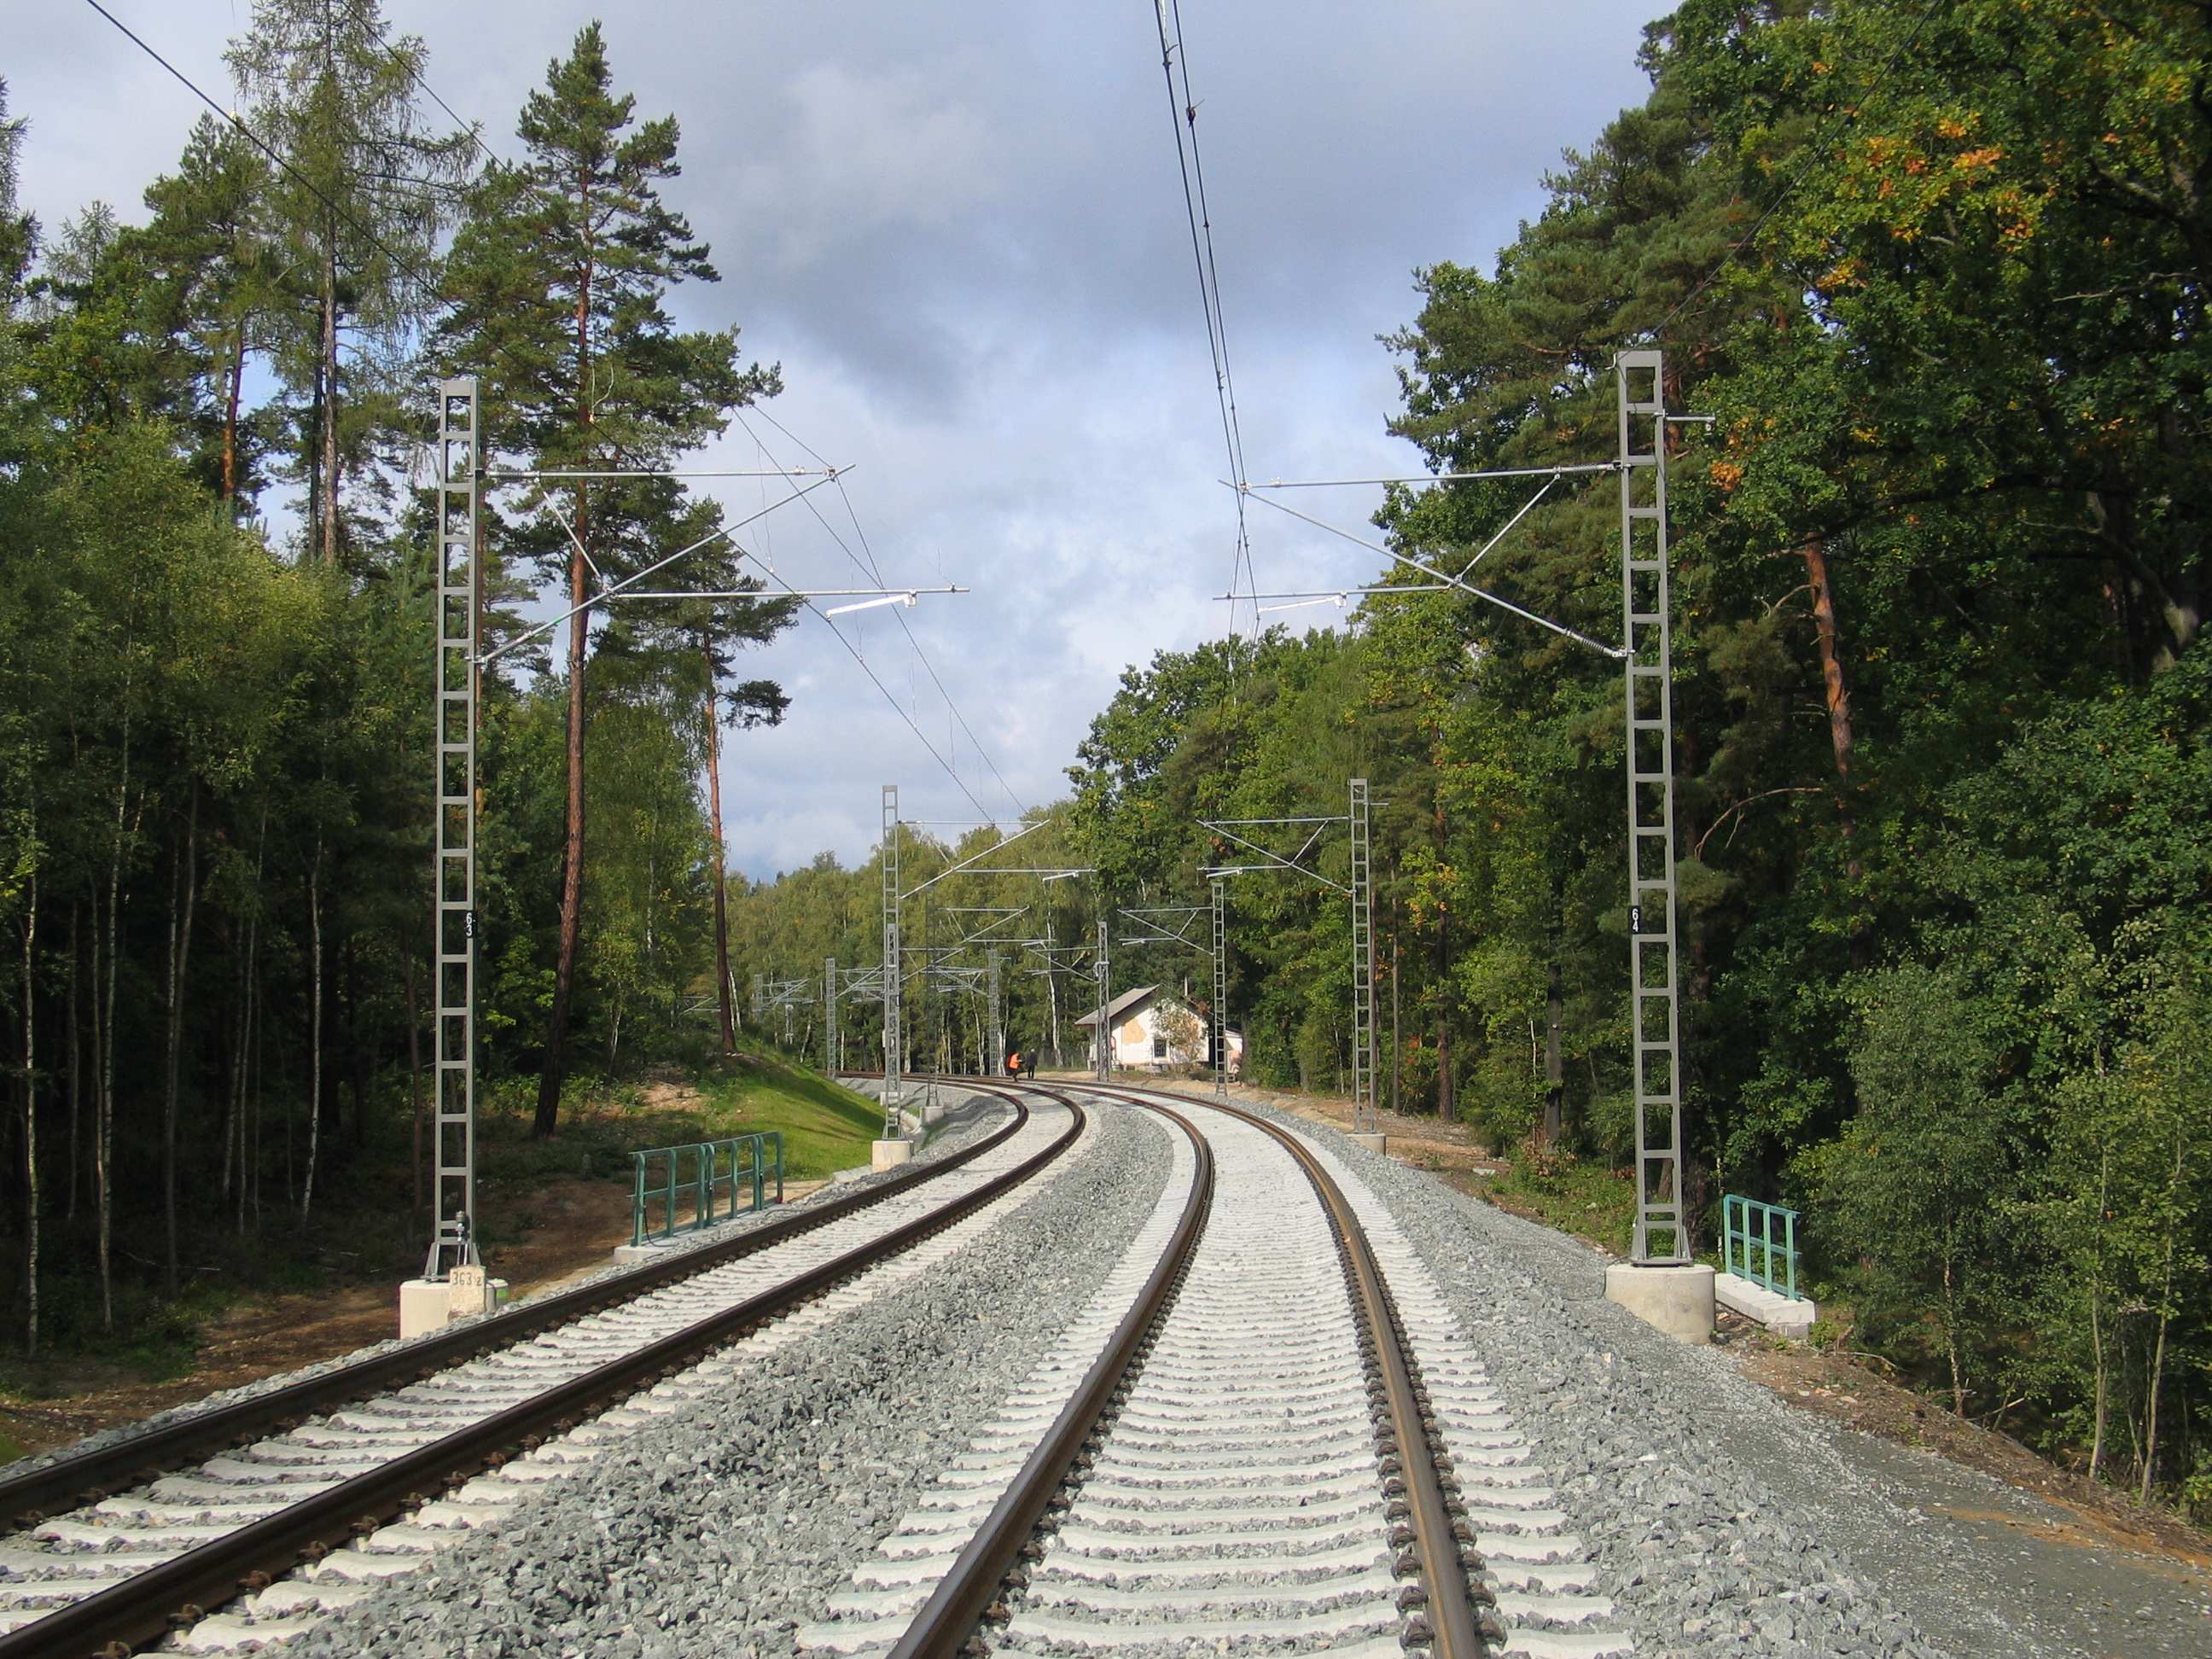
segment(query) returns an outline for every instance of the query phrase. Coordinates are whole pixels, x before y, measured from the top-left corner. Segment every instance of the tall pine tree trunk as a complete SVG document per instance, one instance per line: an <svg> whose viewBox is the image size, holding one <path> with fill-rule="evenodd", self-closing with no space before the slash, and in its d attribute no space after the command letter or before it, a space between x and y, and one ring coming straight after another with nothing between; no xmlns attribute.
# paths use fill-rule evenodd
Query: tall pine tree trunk
<svg viewBox="0 0 2212 1659"><path fill-rule="evenodd" d="M411 949L404 952L404 982L407 1023L407 1047L410 1094L412 1195L411 1210L421 1213L425 1205L425 1169L424 1161L425 1099L420 1057L420 1011L416 953Z"/></svg>
<svg viewBox="0 0 2212 1659"><path fill-rule="evenodd" d="M557 1127L559 1101L564 1079L569 1010L580 942L586 819L584 765L586 722L585 677L589 617L581 608L588 597L586 548L589 533L588 486L577 483L570 568L570 605L578 608L570 621L567 747L568 800L556 970L546 1048L532 1129L533 1138L550 1138ZM574 314L576 351L575 408L588 441L593 422L591 337L594 251L591 242L592 179L588 171L579 177L580 223L586 228ZM588 441L581 447L587 456L592 450Z"/></svg>
<svg viewBox="0 0 2212 1659"><path fill-rule="evenodd" d="M2185 1170L2185 1141L2178 1130L2175 1136L2173 1170L2167 1193L2167 1213L2164 1258L2164 1282L2159 1304L2157 1334L2147 1383L2146 1425L2138 1505L2148 1507L2154 1489L2159 1435L2160 1397L2173 1306L2173 1285L2179 1206Z"/></svg>
<svg viewBox="0 0 2212 1659"><path fill-rule="evenodd" d="M126 708L123 725L115 830L110 872L105 951L106 975L105 1006L102 1010L96 963L94 990L94 1041L100 1048L94 1130L97 1254L101 1291L103 1331L113 1332L112 1285L112 1167L119 902L126 835L130 717ZM138 819L133 817L128 833L135 836Z"/></svg>
<svg viewBox="0 0 2212 1659"><path fill-rule="evenodd" d="M40 1178L37 1137L34 990L34 949L39 912L38 866L34 858L28 875L21 961L22 1102L27 1197L25 1224L27 1290L26 1357L35 1358L39 1347Z"/></svg>
<svg viewBox="0 0 2212 1659"><path fill-rule="evenodd" d="M2108 1143L2100 1147L2100 1171L2094 1231L2095 1244L2089 1288L2089 1316L2094 1373L2093 1438L2087 1472L2093 1482L2100 1476L2109 1424L2110 1379L2102 1315L2104 1294L2105 1218L2109 1202L2111 1150Z"/></svg>
<svg viewBox="0 0 2212 1659"><path fill-rule="evenodd" d="M65 1042L68 1057L68 1188L64 1218L73 1224L76 1216L81 1179L80 1148L82 1089L81 1081L82 1045L79 1014L80 995L80 932L78 906L72 901L70 924L70 959L65 1012Z"/></svg>
<svg viewBox="0 0 2212 1659"><path fill-rule="evenodd" d="M220 499L227 507L234 501L238 489L238 436L246 335L246 324L241 318L234 332L226 376L225 407L222 441L222 478Z"/></svg>
<svg viewBox="0 0 2212 1659"><path fill-rule="evenodd" d="M1553 940L1553 953L1547 969L1547 1019L1544 1059L1547 1086L1543 1122L1545 1141L1556 1146L1564 1136L1564 1071L1561 1041L1563 1018L1562 975L1559 957L1560 940L1555 927Z"/></svg>
<svg viewBox="0 0 2212 1659"><path fill-rule="evenodd" d="M190 787L187 837L179 876L173 880L167 1006L162 1127L162 1170L166 1251L164 1279L170 1296L177 1294L179 1269L177 1194L177 1135L179 1106L183 1011L197 897L198 793L196 779Z"/></svg>
<svg viewBox="0 0 2212 1659"><path fill-rule="evenodd" d="M588 614L580 610L570 621L568 662L569 680L567 729L567 805L556 972L550 1017L546 1055L541 1076L532 1131L533 1138L550 1138L557 1127L559 1102L564 1079L570 1005L580 943L586 820L584 758L586 723L584 676ZM586 567L580 547L571 556L571 605L581 606L587 596ZM580 542L584 530L580 490L577 528Z"/></svg>
<svg viewBox="0 0 2212 1659"><path fill-rule="evenodd" d="M348 933L343 946L343 979L345 1020L343 1029L347 1081L351 1103L350 1140L356 1148L367 1145L367 1096L369 1082L369 1051L362 1034L362 991L356 937Z"/></svg>
<svg viewBox="0 0 2212 1659"><path fill-rule="evenodd" d="M1812 593L1812 605L1837 783L1838 827L1844 843L1846 874L1855 884L1863 872L1855 844L1856 825L1852 773L1855 743L1850 691L1840 651L1839 630L1832 578L1822 540L1816 537L1806 541L1802 551ZM1850 957L1854 967L1866 967L1871 963L1872 937L1863 918L1855 915L1850 921Z"/></svg>
<svg viewBox="0 0 2212 1659"><path fill-rule="evenodd" d="M708 788L714 866L713 904L720 1029L723 1054L732 1054L736 1052L733 1002L729 957L726 884L726 873L723 818L720 787L720 752L719 715L712 651L702 642L702 653L706 671L706 707Z"/></svg>
<svg viewBox="0 0 2212 1659"><path fill-rule="evenodd" d="M319 873L324 846L319 835L312 862L308 888L312 966L311 975L311 1038L309 1047L311 1070L307 1142L299 1206L302 1221L309 1215L319 1147L322 1107L324 1064L323 1044L324 963L321 895Z"/></svg>
<svg viewBox="0 0 2212 1659"><path fill-rule="evenodd" d="M321 270L320 374L323 387L319 413L321 489L319 536L320 555L325 563L334 563L338 556L340 464L337 443L337 353L336 240L335 225L326 223Z"/></svg>

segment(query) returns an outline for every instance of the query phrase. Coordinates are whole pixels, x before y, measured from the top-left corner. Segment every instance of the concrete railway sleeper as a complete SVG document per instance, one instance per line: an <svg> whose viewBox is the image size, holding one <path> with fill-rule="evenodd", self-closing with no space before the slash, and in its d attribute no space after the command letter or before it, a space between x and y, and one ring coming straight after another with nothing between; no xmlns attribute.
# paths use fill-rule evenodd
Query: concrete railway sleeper
<svg viewBox="0 0 2212 1659"><path fill-rule="evenodd" d="M1630 1659L1636 1650L1620 1607L1593 1588L1597 1571L1553 1490L1432 1273L1380 1196L1324 1142L1252 1114L1238 1114L1295 1141L1340 1194L1380 1272L1407 1355L1413 1361L1437 1462L1446 1474L1455 1530L1474 1547L1468 1554L1496 1652L1504 1659ZM1167 1091L1124 1088L1129 1097L1189 1104L1191 1097Z"/></svg>
<svg viewBox="0 0 2212 1659"><path fill-rule="evenodd" d="M343 1603L348 1590L411 1568L444 1527L495 1521L501 1506L485 1482L554 1479L621 1429L622 1409L652 1413L651 1389L680 1389L690 1370L712 1370L716 1352L754 1333L784 1341L834 1315L817 1310L878 1274L921 1270L902 1255L988 1223L979 1212L1015 1201L1024 1183L1060 1157L1086 1129L1082 1108L1051 1091L1029 1091L1054 1103L1037 1114L1016 1103L1015 1121L976 1146L867 1191L684 1257L532 1306L532 1320L507 1316L404 1351L247 1401L114 1449L132 1470L153 1462L153 1480L52 1520L18 1514L28 1528L0 1545L0 1658L124 1653L176 1633L177 1644L199 1652L283 1638L306 1626L295 1614ZM66 1462L35 1473L40 1490L82 1492ZM388 1393L334 1412L329 1405L362 1401L362 1373L379 1373ZM209 1612L246 1595L246 1615L208 1620ZM423 1387L419 1375L458 1350L461 1359ZM972 1091L1012 1096L1002 1085L980 1084ZM142 1448L158 1437L163 1450L156 1462ZM575 1310L565 1322L544 1316L562 1306Z"/></svg>
<svg viewBox="0 0 2212 1659"><path fill-rule="evenodd" d="M973 1638L1006 1654L1318 1646L1380 1656L1423 1647L1441 1659L1476 1659L1504 1630L1486 1607L1495 1593L1468 1569L1474 1534L1452 1512L1449 1458L1382 1269L1336 1178L1296 1135L1235 1108L1115 1088L1070 1085L1079 1094L1141 1105L1171 1118L1188 1137L1156 1212L1106 1284L1024 1383L830 1606L830 1618L798 1633L802 1651L921 1657L958 1654Z"/></svg>

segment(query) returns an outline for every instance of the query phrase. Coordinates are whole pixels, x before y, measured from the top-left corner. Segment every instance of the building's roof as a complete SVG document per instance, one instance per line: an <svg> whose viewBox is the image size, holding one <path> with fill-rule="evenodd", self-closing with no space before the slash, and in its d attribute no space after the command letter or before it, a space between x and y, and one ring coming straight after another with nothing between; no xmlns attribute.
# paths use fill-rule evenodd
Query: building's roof
<svg viewBox="0 0 2212 1659"><path fill-rule="evenodd" d="M1107 1019L1109 1023L1152 997L1159 989L1158 984L1135 988L1122 994L1109 1003L1105 1012ZM1095 1027L1098 1022L1098 1012L1095 1009L1073 1022L1079 1027Z"/></svg>

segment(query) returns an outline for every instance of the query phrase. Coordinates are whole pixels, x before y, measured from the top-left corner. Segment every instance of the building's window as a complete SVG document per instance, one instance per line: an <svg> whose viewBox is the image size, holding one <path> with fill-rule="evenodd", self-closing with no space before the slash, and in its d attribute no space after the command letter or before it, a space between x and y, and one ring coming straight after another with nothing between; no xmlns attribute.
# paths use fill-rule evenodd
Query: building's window
<svg viewBox="0 0 2212 1659"><path fill-rule="evenodd" d="M1165 1035L1157 1034L1152 1038L1152 1057L1157 1060L1163 1060L1167 1058L1169 1051L1169 1040Z"/></svg>

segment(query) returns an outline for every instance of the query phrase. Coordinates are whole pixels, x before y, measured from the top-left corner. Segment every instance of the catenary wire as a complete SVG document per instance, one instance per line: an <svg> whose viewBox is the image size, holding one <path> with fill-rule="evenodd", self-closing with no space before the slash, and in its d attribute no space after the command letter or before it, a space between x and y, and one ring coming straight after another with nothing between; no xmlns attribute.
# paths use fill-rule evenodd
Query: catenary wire
<svg viewBox="0 0 2212 1659"><path fill-rule="evenodd" d="M419 267L397 252L250 129L240 118L210 96L97 0L86 0L86 3L206 106L259 149L270 161L301 185L400 269L427 288L433 286L430 277Z"/></svg>
<svg viewBox="0 0 2212 1659"><path fill-rule="evenodd" d="M1176 58L1183 51L1179 8L1153 0L1163 67L1195 270L1198 278L1225 448L1234 477L1241 482L1246 475L1219 300L1217 265L1212 258L1210 216L1204 205L1202 168L1199 163L1195 99L1191 95L1186 54L1180 97L1176 86ZM1231 591L1236 592L1240 574L1250 576L1249 586L1256 588L1256 575L1252 574L1247 514L1241 493L1237 501L1237 543L1233 552ZM1231 605L1231 635L1235 635L1235 606ZM1190 129L1188 152L1183 135L1186 125ZM1255 635L1260 626L1255 605ZM1169 15L1174 15L1172 40Z"/></svg>
<svg viewBox="0 0 2212 1659"><path fill-rule="evenodd" d="M378 248L398 267L419 281L428 284L428 279L420 268L401 256L343 208L316 185L295 167L234 113L217 102L149 44L100 3L100 0L85 0L88 5L203 103L237 130L272 162L304 187L335 215L344 221L366 240ZM980 813L988 811L947 761L939 752L885 686L865 658L846 636L823 617L824 623L851 653L878 690L899 713L924 748L952 778L956 785ZM963 717L960 715L949 694L945 694L947 706L951 708L963 730L969 730L969 739L1006 793L1018 809L1027 811L999 774L995 766L976 742ZM928 662L902 616L898 620L933 681L942 694L945 689L933 667ZM458 122L461 119L425 85L424 89L436 100L450 117ZM808 601L807 608L822 617L820 608ZM856 513L854 516L856 532L860 532L865 545L865 533L860 532ZM474 139L475 129L467 123L461 124ZM779 422L772 422L787 436L793 435ZM874 562L872 553L867 564L872 573ZM802 443L800 447L806 448L810 454L815 454L811 447ZM848 495L848 511L851 512L851 505ZM477 139L479 148L483 148L481 139ZM878 574L876 578L879 584L881 580ZM784 586L788 589L790 585L783 582ZM354 14L358 17L360 14L356 9ZM355 9L349 4L349 10ZM817 508L816 516L820 517ZM835 538L834 529L830 532Z"/></svg>
<svg viewBox="0 0 2212 1659"><path fill-rule="evenodd" d="M370 32L377 44L462 131L488 162L500 160L482 138L479 124L465 120L429 84L416 67L384 38L382 21L368 15L353 0L340 0L347 10Z"/></svg>
<svg viewBox="0 0 2212 1659"><path fill-rule="evenodd" d="M1184 109L1190 134L1190 155L1206 251L1206 270L1211 289L1215 335L1220 345L1222 380L1239 477L1248 476L1229 349L1202 158L1196 125L1197 100L1191 93L1188 46L1182 37L1179 0L1172 0L1176 42L1176 65L1182 79ZM1249 534L1239 538L1248 585L1256 590L1256 572L1253 567Z"/></svg>
<svg viewBox="0 0 2212 1659"><path fill-rule="evenodd" d="M972 748L1020 815L1030 810L1012 788L958 708L902 614L895 617L921 663ZM866 558L856 553L823 514L809 501L806 505L847 558L880 586L884 582L848 493L843 490L839 479L840 493ZM823 459L817 452L757 404L752 410L818 463ZM747 421L743 409L733 411L740 425L772 462L775 459Z"/></svg>

